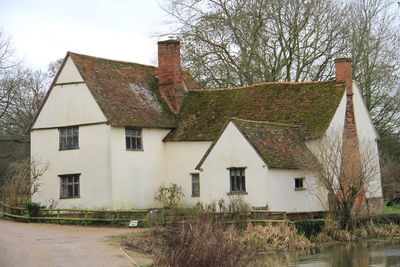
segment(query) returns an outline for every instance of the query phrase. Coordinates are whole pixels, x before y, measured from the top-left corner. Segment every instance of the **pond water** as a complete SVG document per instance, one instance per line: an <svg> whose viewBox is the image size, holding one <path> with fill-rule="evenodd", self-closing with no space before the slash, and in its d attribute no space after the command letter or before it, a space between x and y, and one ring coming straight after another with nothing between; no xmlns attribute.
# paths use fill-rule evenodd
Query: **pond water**
<svg viewBox="0 0 400 267"><path fill-rule="evenodd" d="M357 267L372 266L376 267L387 266L400 266L400 240L385 241L371 241L359 243L354 243L335 245L325 246L313 249L307 252L291 251L293 252L277 252L266 253L262 255L248 266L275 266L279 267L288 266L313 267Z"/></svg>

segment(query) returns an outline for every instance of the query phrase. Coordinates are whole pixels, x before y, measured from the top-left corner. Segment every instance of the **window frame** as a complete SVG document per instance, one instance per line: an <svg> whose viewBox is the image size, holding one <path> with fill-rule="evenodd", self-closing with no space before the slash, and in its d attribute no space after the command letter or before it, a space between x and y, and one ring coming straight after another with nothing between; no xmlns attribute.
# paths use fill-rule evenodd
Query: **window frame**
<svg viewBox="0 0 400 267"><path fill-rule="evenodd" d="M59 151L79 149L79 126L68 126L66 127L62 127L58 128L59 132ZM69 146L68 138L69 139L71 139L71 146ZM68 133L68 131L70 128L72 132ZM74 141L76 137L76 144L74 144Z"/></svg>
<svg viewBox="0 0 400 267"><path fill-rule="evenodd" d="M79 173L74 173L72 174L67 174L57 175L60 179L60 199L71 199L80 198L81 196L80 178L81 174ZM68 187L72 185L72 196L69 195L69 192ZM78 187L78 193L77 195L75 191L76 189L76 184ZM69 177L70 178L72 178L72 181L68 181ZM75 178L77 178L77 182L76 180ZM67 188L63 188L66 186ZM68 180L67 181L63 181L66 180Z"/></svg>
<svg viewBox="0 0 400 267"><path fill-rule="evenodd" d="M143 146L143 133L142 128L130 127L125 127L125 149L128 151L144 151ZM132 144L134 143L132 142L134 139L137 147L137 139L140 138L140 148L133 148ZM139 135L129 134L128 132L130 131L134 131L137 133L139 133ZM128 149L128 137L130 141L129 141L130 146Z"/></svg>
<svg viewBox="0 0 400 267"><path fill-rule="evenodd" d="M295 191L301 191L306 189L304 185L305 177L296 177L294 178L295 182ZM299 180L299 185L298 183Z"/></svg>
<svg viewBox="0 0 400 267"><path fill-rule="evenodd" d="M229 171L229 177L230 185L229 190L230 188L228 195L243 195L248 194L246 190L246 176L245 171L247 167L231 167L226 169L230 170ZM236 172L232 177L232 173L236 171L239 171L239 175L238 177ZM240 181L239 182L239 183L236 182Z"/></svg>
<svg viewBox="0 0 400 267"><path fill-rule="evenodd" d="M200 173L191 173L191 182L192 188L191 186L192 193L191 197L200 197ZM198 191L196 194L194 189L196 184L197 186ZM195 181L195 176L197 176L197 181Z"/></svg>

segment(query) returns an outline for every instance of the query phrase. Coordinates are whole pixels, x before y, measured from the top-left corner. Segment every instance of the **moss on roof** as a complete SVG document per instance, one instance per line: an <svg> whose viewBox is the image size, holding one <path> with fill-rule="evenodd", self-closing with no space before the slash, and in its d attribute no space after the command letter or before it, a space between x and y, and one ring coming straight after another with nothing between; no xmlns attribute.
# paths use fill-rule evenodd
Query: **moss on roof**
<svg viewBox="0 0 400 267"><path fill-rule="evenodd" d="M158 88L158 68L151 66L128 62L105 59L69 52L68 54L74 62L99 106L109 121L112 126L131 126L155 128L172 128L176 127L175 117L170 111L167 105L161 97ZM190 88L195 85L190 75L183 71L183 78L185 83Z"/></svg>
<svg viewBox="0 0 400 267"><path fill-rule="evenodd" d="M289 169L301 167L306 155L310 155L309 151L303 142L302 131L298 126L265 122L250 121L248 120L233 119L234 124L238 127L241 132L262 158L269 168L276 168Z"/></svg>
<svg viewBox="0 0 400 267"><path fill-rule="evenodd" d="M295 124L300 123L305 125L304 133L306 137L320 136L328 127L344 94L345 84L334 81L326 82L292 83L268 83L239 88L206 90L199 90L191 91L186 98L180 113L177 117L178 121L178 127L165 137L165 141L211 141L215 139L230 117L251 120Z"/></svg>

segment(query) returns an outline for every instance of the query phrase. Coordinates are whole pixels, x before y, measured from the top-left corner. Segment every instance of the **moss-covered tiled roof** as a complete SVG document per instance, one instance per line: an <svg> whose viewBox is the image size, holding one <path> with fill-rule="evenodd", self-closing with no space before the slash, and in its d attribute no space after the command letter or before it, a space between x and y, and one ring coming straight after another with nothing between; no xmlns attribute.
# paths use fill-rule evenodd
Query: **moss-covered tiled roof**
<svg viewBox="0 0 400 267"><path fill-rule="evenodd" d="M257 152L270 168L279 168L288 169L301 167L306 155L305 153L310 153L303 141L301 129L297 126L283 124L279 124L267 122L259 122L246 120L232 119L234 123Z"/></svg>
<svg viewBox="0 0 400 267"><path fill-rule="evenodd" d="M68 54L72 59L79 71L99 106L109 121L112 126L131 126L157 128L172 128L176 127L175 119L168 107L159 94L158 85L158 68L150 66L127 62L100 58L69 52ZM185 70L182 73L186 86L192 89L195 85L190 75Z"/></svg>
<svg viewBox="0 0 400 267"><path fill-rule="evenodd" d="M324 82L292 83L268 83L239 88L204 90L193 90L187 95L180 113L177 117L178 121L178 127L165 137L165 141L214 141L225 124L232 117L249 120L294 124L300 123L304 125L304 133L306 137L320 136L327 128L335 113L344 94L345 84L334 81Z"/></svg>

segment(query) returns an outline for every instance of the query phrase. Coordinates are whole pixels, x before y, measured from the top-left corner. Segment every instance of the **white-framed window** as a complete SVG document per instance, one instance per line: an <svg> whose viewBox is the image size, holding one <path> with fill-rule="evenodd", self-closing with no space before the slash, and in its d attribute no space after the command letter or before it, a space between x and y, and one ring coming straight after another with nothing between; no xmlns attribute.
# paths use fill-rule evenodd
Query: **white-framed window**
<svg viewBox="0 0 400 267"><path fill-rule="evenodd" d="M59 128L59 149L62 150L78 149L79 147L79 127L77 126L73 126L71 127L67 127Z"/></svg>
<svg viewBox="0 0 400 267"><path fill-rule="evenodd" d="M305 178L303 177L297 177L299 178L295 178L295 190L303 190L305 189L304 184L304 182Z"/></svg>
<svg viewBox="0 0 400 267"><path fill-rule="evenodd" d="M80 174L67 174L63 175L59 175L60 179L60 199L73 198L79 198L80 196Z"/></svg>
<svg viewBox="0 0 400 267"><path fill-rule="evenodd" d="M199 197L200 195L200 177L199 173L193 173L191 174L192 184L192 197Z"/></svg>
<svg viewBox="0 0 400 267"><path fill-rule="evenodd" d="M130 127L126 127L125 129L126 149L129 150L143 150L142 139L142 129L134 128Z"/></svg>
<svg viewBox="0 0 400 267"><path fill-rule="evenodd" d="M230 192L246 192L245 172L245 168L227 168L229 169L230 177Z"/></svg>

